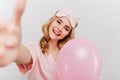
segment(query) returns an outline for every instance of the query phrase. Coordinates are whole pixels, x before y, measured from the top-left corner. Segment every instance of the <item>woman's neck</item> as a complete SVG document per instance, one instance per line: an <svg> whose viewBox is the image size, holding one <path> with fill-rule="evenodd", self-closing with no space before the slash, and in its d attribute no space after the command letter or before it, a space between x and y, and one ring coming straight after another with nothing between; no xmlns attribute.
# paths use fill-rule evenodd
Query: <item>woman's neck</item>
<svg viewBox="0 0 120 80"><path fill-rule="evenodd" d="M52 49L56 49L57 47L57 42L59 41L55 40L51 40L48 42L50 51Z"/></svg>
<svg viewBox="0 0 120 80"><path fill-rule="evenodd" d="M58 56L59 50L57 46L57 41L55 40L51 40L47 43L49 44L49 48L48 52L52 55L55 60L56 60L57 56Z"/></svg>

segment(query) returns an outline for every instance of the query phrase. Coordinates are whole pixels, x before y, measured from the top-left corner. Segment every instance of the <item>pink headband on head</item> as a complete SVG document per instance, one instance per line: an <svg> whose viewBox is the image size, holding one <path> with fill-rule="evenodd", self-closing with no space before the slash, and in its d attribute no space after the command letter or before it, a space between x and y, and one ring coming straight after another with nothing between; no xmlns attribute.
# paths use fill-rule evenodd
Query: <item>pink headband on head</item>
<svg viewBox="0 0 120 80"><path fill-rule="evenodd" d="M59 17L63 17L61 16L67 17L70 21L72 27L75 28L77 23L78 23L78 19L77 19L75 14L73 10L67 7L65 7L57 11L57 13L55 15Z"/></svg>

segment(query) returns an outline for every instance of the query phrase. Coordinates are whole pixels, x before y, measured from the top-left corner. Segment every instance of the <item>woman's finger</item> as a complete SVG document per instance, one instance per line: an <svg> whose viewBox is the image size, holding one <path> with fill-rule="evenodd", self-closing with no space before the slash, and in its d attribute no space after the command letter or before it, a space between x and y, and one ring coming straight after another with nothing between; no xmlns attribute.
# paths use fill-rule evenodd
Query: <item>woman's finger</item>
<svg viewBox="0 0 120 80"><path fill-rule="evenodd" d="M20 25L21 21L21 18L23 13L25 9L26 3L27 0L16 0L16 1L13 14L12 19L13 24L18 25Z"/></svg>
<svg viewBox="0 0 120 80"><path fill-rule="evenodd" d="M6 30L7 25L6 22L0 21L0 33L1 33Z"/></svg>
<svg viewBox="0 0 120 80"><path fill-rule="evenodd" d="M19 45L19 40L16 35L8 34L0 34L0 45L1 45L7 48L13 48Z"/></svg>
<svg viewBox="0 0 120 80"><path fill-rule="evenodd" d="M19 42L17 41L19 41L16 36L12 35L8 35L10 36L5 37L4 43L5 47L9 48L13 48L19 45Z"/></svg>

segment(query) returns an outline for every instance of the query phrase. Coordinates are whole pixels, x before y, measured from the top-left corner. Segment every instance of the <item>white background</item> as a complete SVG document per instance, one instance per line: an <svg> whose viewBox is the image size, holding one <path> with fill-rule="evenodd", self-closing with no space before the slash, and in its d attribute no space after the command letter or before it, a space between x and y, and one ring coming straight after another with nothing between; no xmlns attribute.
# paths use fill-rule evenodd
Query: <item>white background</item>
<svg viewBox="0 0 120 80"><path fill-rule="evenodd" d="M78 15L79 19L79 25L76 29L76 37L85 38L90 40L96 44L100 51L102 56L102 69L100 77L100 80L120 80L120 1L118 0L28 0L25 12L22 19L22 42L24 43L28 42L32 40L37 41L41 38L42 34L41 29L42 24L48 20L54 13L57 10L62 7L67 6L73 7ZM4 68L0 68L0 80L26 80L26 78L21 75L14 63L13 63L8 66ZM11 15L12 15L12 11L13 5L15 0L0 0L0 20L9 20Z"/></svg>

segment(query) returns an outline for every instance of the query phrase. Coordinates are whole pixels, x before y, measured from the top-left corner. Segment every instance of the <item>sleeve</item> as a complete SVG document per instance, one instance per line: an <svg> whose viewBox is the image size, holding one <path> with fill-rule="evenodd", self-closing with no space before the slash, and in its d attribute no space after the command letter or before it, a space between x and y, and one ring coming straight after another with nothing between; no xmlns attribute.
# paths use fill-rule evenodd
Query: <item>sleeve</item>
<svg viewBox="0 0 120 80"><path fill-rule="evenodd" d="M32 57L32 64L31 62L27 64L17 64L19 71L24 75L28 74L29 73L34 69L34 65L36 64L37 56L36 56L35 43L33 42L29 43L24 45L29 49L27 50L29 50Z"/></svg>

